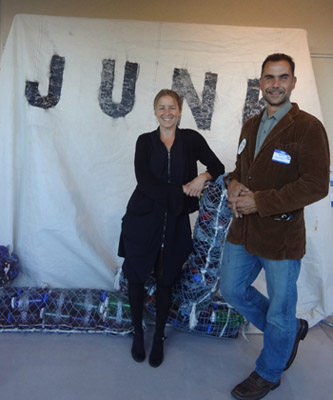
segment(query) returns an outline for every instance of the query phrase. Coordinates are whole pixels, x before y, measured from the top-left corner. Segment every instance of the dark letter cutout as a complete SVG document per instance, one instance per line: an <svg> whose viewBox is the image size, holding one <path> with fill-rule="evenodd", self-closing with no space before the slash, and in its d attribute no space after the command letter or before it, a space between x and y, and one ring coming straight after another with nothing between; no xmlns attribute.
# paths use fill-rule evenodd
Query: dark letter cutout
<svg viewBox="0 0 333 400"><path fill-rule="evenodd" d="M218 75L213 73L206 73L202 98L202 102L200 102L199 98L194 88L190 75L186 69L182 69L174 68L172 89L178 93L181 97L187 101L198 128L204 130L210 130L215 100L217 79Z"/></svg>
<svg viewBox="0 0 333 400"><path fill-rule="evenodd" d="M259 114L266 105L266 101L262 98L259 100L260 87L259 86L259 79L248 79L247 91L245 103L243 110L243 124L250 118L255 115Z"/></svg>
<svg viewBox="0 0 333 400"><path fill-rule="evenodd" d="M122 99L120 103L113 103L112 98L113 86L114 80L115 60L105 59L107 60L103 60L103 68L101 81L101 85L99 93L99 103L103 112L109 116L115 118L123 117L129 113L133 109L135 98L135 90L138 72L138 64L134 63L126 62L125 67L125 72L123 82Z"/></svg>
<svg viewBox="0 0 333 400"><path fill-rule="evenodd" d="M41 96L38 89L39 83L37 82L26 81L25 91L25 95L30 105L44 109L48 109L56 106L60 100L63 78L63 74L65 62L65 58L60 56L54 55L51 60L50 69L50 75L48 92L48 96Z"/></svg>

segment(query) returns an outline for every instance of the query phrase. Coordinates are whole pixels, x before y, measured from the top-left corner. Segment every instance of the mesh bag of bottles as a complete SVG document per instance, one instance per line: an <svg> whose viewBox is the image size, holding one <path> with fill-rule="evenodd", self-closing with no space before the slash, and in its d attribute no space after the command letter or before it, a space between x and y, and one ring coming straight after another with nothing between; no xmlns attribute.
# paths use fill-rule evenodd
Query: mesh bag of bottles
<svg viewBox="0 0 333 400"><path fill-rule="evenodd" d="M219 176L215 182L210 182L201 200L198 216L195 225L193 235L193 250L184 266L183 274L182 278L175 287L175 293L184 301L200 303L204 302L209 303L212 296L216 291L218 287L224 241L231 221L232 211L228 208L227 193L223 180L223 176Z"/></svg>
<svg viewBox="0 0 333 400"><path fill-rule="evenodd" d="M211 336L230 338L237 338L245 319L233 308L225 302L219 292L219 279L224 243L232 217L232 212L227 205L227 191L224 185L223 176L219 176L215 182L210 182L201 200L200 208L193 235L193 251L184 266L182 278L175 286L172 305L169 317L169 322L178 329L184 330ZM155 293L156 287L155 282L152 280L148 283L146 309L155 314Z"/></svg>
<svg viewBox="0 0 333 400"><path fill-rule="evenodd" d="M167 322L178 330L189 332L206 336L230 339L234 339L238 337L240 329L244 324L245 320L234 308L227 304L219 294L217 294L211 298L210 303L198 303L194 309L193 304L182 302L178 303L179 298L175 298L171 307L169 317ZM146 308L152 313L155 314L155 297L153 293L148 299ZM151 290L154 291L154 285L152 285Z"/></svg>
<svg viewBox="0 0 333 400"><path fill-rule="evenodd" d="M19 260L16 254L10 253L8 247L0 246L0 286L5 286L9 284L17 277L19 270Z"/></svg>
<svg viewBox="0 0 333 400"><path fill-rule="evenodd" d="M63 289L2 287L0 291L0 330L5 331L16 331L21 330L28 331L65 332L69 333L84 332L103 333L117 335L125 335L133 331L127 297L120 293L115 294L107 291L94 289Z"/></svg>

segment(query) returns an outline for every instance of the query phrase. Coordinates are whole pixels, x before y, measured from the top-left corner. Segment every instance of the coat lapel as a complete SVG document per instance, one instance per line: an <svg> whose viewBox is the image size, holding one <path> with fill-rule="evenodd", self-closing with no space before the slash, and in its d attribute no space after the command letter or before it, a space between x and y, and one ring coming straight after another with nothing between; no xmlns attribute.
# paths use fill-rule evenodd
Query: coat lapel
<svg viewBox="0 0 333 400"><path fill-rule="evenodd" d="M271 131L263 143L258 153L256 158L258 158L259 154L268 146L274 141L275 141L278 136L282 135L284 131L290 127L294 122L294 116L298 113L299 109L297 104L293 104L293 108L283 117ZM259 124L261 119L262 114L260 115ZM254 134L253 136L257 137L257 130L255 136ZM258 123L257 129L258 130L259 125ZM254 153L254 149L253 147L253 151Z"/></svg>

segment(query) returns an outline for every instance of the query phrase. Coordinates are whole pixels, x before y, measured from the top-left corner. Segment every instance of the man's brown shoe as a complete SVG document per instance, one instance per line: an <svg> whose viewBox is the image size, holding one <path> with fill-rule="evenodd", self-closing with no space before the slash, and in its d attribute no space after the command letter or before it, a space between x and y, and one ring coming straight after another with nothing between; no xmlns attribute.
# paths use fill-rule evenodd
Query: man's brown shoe
<svg viewBox="0 0 333 400"><path fill-rule="evenodd" d="M307 334L308 330L308 323L306 320L300 319L299 322L299 327L295 340L291 355L284 369L285 372L292 364L296 356L300 340L304 340Z"/></svg>
<svg viewBox="0 0 333 400"><path fill-rule="evenodd" d="M272 390L276 389L280 384L280 380L277 382L271 382L264 379L258 374L254 370L248 378L239 384L233 389L231 393L236 399L241 400L257 400L261 399Z"/></svg>

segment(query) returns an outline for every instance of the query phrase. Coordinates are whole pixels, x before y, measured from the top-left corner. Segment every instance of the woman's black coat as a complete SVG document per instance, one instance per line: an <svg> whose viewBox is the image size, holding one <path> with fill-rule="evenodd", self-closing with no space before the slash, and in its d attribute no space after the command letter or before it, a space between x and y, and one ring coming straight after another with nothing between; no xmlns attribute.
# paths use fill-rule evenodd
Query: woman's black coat
<svg viewBox="0 0 333 400"><path fill-rule="evenodd" d="M188 183L198 175L197 160L207 167L207 171L215 179L224 172L224 166L209 147L203 136L194 130L177 128L174 142L169 153L160 138L159 129L139 136L136 144L135 159L135 170L137 185L128 203L126 213L122 221L122 230L120 238L118 255L125 258L123 269L126 278L132 283L145 282L154 268L159 253L163 245L163 282L168 285L172 284L180 273L182 266L192 250L192 242L189 218L188 214L196 211L199 207L198 198L186 196L183 192L182 185Z"/></svg>

